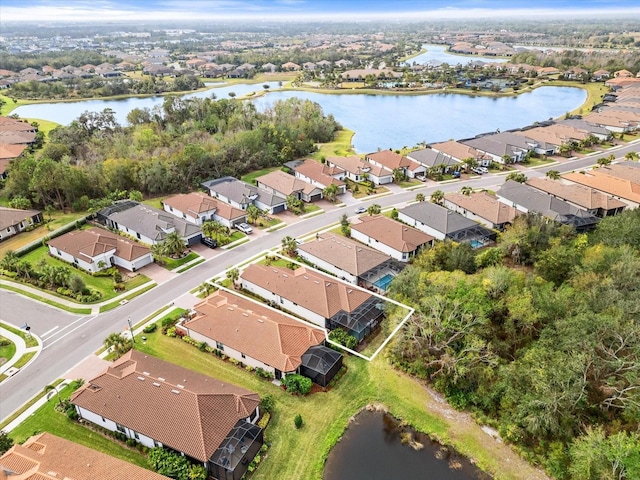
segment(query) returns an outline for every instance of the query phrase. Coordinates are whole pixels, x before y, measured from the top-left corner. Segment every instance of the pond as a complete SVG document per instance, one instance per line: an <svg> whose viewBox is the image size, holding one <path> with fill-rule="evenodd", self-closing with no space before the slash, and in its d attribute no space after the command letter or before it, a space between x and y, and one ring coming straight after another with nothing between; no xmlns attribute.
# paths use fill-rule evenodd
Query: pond
<svg viewBox="0 0 640 480"><path fill-rule="evenodd" d="M490 479L491 477L474 466L465 458L458 455L449 449L431 440L427 436L399 426L399 422L391 415L381 412L371 412L365 410L358 414L350 425L342 438L330 453L324 468L323 480L387 480L392 479L415 480L461 480ZM410 437L424 447L418 450L402 440Z"/></svg>
<svg viewBox="0 0 640 480"><path fill-rule="evenodd" d="M580 106L587 98L587 92L579 88L565 87L543 87L512 97L495 97L442 93L434 93L421 95L329 94L301 91L272 91L278 88L278 82L270 82L269 94L253 99L258 109L263 110L271 106L278 100L294 97L311 100L320 104L326 114L333 114L340 124L356 132L352 142L357 152L364 153L389 148L395 149L416 144L466 138L485 132L518 128L551 118L556 118ZM21 106L12 112L22 117L48 120L66 125L86 111L101 111L106 108L114 109L116 120L125 126L128 112L135 108L150 108L163 103L163 97L142 97L114 100L96 100L61 103L46 103ZM227 98L230 91L239 96L263 90L262 84L237 84L189 94L185 98L210 96L213 92L217 98Z"/></svg>
<svg viewBox="0 0 640 480"><path fill-rule="evenodd" d="M428 51L409 59L405 63L409 65L418 64L438 65L442 63L446 63L453 66L458 64L462 65L466 65L472 62L479 61L490 63L501 63L509 60L502 58L497 58L493 56L467 55L462 55L452 54L447 52L448 45L436 45L426 44L421 46Z"/></svg>

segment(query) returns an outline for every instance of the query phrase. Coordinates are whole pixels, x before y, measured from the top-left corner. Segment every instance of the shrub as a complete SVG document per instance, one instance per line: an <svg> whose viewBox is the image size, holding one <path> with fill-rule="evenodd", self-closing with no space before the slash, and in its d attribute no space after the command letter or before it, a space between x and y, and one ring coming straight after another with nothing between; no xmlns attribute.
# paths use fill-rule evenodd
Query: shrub
<svg viewBox="0 0 640 480"><path fill-rule="evenodd" d="M312 381L308 378L298 374L289 374L282 380L282 384L290 394L299 394L304 395L308 394L311 390L312 386Z"/></svg>
<svg viewBox="0 0 640 480"><path fill-rule="evenodd" d="M357 339L353 336L347 333L344 329L340 328L336 328L329 333L329 339L333 341L350 349L354 349L358 343Z"/></svg>
<svg viewBox="0 0 640 480"><path fill-rule="evenodd" d="M269 412L265 412L260 419L257 424L260 428L264 430L268 424L270 420L271 415Z"/></svg>
<svg viewBox="0 0 640 480"><path fill-rule="evenodd" d="M86 286L84 280L79 275L75 274L71 276L69 283L69 288L75 293L79 293L83 292L86 288Z"/></svg>
<svg viewBox="0 0 640 480"><path fill-rule="evenodd" d="M176 337L176 327L174 326L172 326L166 330L166 335L169 337Z"/></svg>
<svg viewBox="0 0 640 480"><path fill-rule="evenodd" d="M294 424L296 429L300 429L303 425L303 420L301 415L299 414L297 414L294 418Z"/></svg>
<svg viewBox="0 0 640 480"><path fill-rule="evenodd" d="M266 394L261 397L260 404L260 408L265 412L272 412L275 405L275 400L273 396L269 394Z"/></svg>
<svg viewBox="0 0 640 480"><path fill-rule="evenodd" d="M157 327L157 323L153 323L144 327L143 332L144 333L152 333L156 331Z"/></svg>
<svg viewBox="0 0 640 480"><path fill-rule="evenodd" d="M198 344L198 349L201 351L206 351L206 350L208 346L207 342L203 341L199 343Z"/></svg>
<svg viewBox="0 0 640 480"><path fill-rule="evenodd" d="M127 446L131 447L135 447L137 443L135 439L131 438L127 438L126 442L125 442Z"/></svg>

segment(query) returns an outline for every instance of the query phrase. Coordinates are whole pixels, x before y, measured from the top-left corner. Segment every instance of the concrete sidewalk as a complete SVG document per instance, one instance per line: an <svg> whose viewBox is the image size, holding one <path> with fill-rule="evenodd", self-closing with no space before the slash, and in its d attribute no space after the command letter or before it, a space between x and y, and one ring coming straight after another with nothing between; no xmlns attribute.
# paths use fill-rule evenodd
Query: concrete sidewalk
<svg viewBox="0 0 640 480"><path fill-rule="evenodd" d="M131 294L148 287L152 282L148 282L135 288L121 294L111 299L103 301L98 303L86 304L74 302L70 300L59 297L49 293L27 285L3 279L0 279L0 285L6 285L38 296L42 298L70 308L90 308L92 314L98 314L100 310L100 307L124 299ZM31 299L35 301L40 301L36 299ZM53 308L59 308L52 305ZM19 294L21 292L14 292Z"/></svg>
<svg viewBox="0 0 640 480"><path fill-rule="evenodd" d="M42 342L38 341L39 346L33 347L26 347L26 344L22 337L0 326L0 336L5 337L16 345L16 351L13 357L7 362L0 366L0 374L4 373L12 367L17 362L21 359L23 355L31 352L35 352L39 350Z"/></svg>

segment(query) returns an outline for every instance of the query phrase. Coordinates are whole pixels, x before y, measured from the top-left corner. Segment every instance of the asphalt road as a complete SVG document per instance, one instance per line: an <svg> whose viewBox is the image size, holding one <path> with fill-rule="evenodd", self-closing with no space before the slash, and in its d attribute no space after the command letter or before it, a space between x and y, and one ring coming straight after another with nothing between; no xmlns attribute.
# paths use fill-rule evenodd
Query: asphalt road
<svg viewBox="0 0 640 480"><path fill-rule="evenodd" d="M352 205L312 217L256 239L221 254L156 287L117 309L95 316L78 316L67 313L5 290L0 290L0 319L18 327L27 322L31 327L31 331L43 340L43 350L34 362L26 369L5 381L0 388L0 420L4 419L47 386L101 347L103 341L110 333L125 330L128 317L134 324L222 271L263 251L278 245L284 236L300 237L338 221L344 213L352 217L356 208ZM484 175L471 180L441 184L427 183L419 189L378 198L357 204L367 207L375 202L384 208L414 200L417 193L424 193L426 197L439 188L446 193L458 191L464 185L480 188L496 189L504 180L506 175ZM640 143L631 144L602 154L527 171L529 177L544 176L547 170L570 171L593 165L599 157L614 153L618 159L623 159L626 152L640 150Z"/></svg>

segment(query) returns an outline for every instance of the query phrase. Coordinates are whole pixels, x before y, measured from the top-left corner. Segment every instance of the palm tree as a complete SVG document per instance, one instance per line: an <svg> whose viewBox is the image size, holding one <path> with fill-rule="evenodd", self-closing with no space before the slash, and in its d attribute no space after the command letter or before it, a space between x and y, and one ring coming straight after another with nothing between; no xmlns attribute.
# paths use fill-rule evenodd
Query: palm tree
<svg viewBox="0 0 640 480"><path fill-rule="evenodd" d="M431 195L431 201L436 204L441 205L444 199L444 192L441 190L435 190Z"/></svg>
<svg viewBox="0 0 640 480"><path fill-rule="evenodd" d="M17 263L18 263L19 259L18 255L14 251L8 250L0 262L0 268L4 270L10 271L14 271Z"/></svg>
<svg viewBox="0 0 640 480"><path fill-rule="evenodd" d="M520 172L512 172L506 177L506 181L511 180L515 181L519 183L524 183L528 180L525 174Z"/></svg>
<svg viewBox="0 0 640 480"><path fill-rule="evenodd" d="M185 251L186 245L183 239L178 232L174 231L168 234L162 242L164 245L166 255L171 256L176 256L180 255Z"/></svg>
<svg viewBox="0 0 640 480"><path fill-rule="evenodd" d="M612 160L608 157L602 157L597 160L597 164L600 166L607 166L611 164Z"/></svg>
<svg viewBox="0 0 640 480"><path fill-rule="evenodd" d="M415 198L417 202L424 202L425 200L425 195L422 193L418 193Z"/></svg>
<svg viewBox="0 0 640 480"><path fill-rule="evenodd" d="M377 204L373 204L367 208L367 211L368 215L372 216L375 215L380 214L381 210L381 206Z"/></svg>
<svg viewBox="0 0 640 480"><path fill-rule="evenodd" d="M247 222L251 224L255 224L255 223L260 216L262 212L258 207L252 204L248 205L246 210L247 216Z"/></svg>
<svg viewBox="0 0 640 480"><path fill-rule="evenodd" d="M217 222L213 221L209 220L211 221L207 221L203 222L201 229L205 237L212 238L217 235L218 231L219 233L219 228L220 224Z"/></svg>
<svg viewBox="0 0 640 480"><path fill-rule="evenodd" d="M119 357L133 348L133 344L131 340L125 337L120 333L116 332L112 332L104 341L104 346L107 350L111 350Z"/></svg>
<svg viewBox="0 0 640 480"><path fill-rule="evenodd" d="M231 268L233 269L229 269L226 273L226 278L232 281L232 284L235 290L236 287L236 283L239 277L239 270L236 268Z"/></svg>
<svg viewBox="0 0 640 480"><path fill-rule="evenodd" d="M52 391L56 394L58 401L58 402L60 409L64 409L63 404L57 387L53 385L47 385L44 387L44 391L46 395L47 399L47 402L50 398L52 396L48 393Z"/></svg>
<svg viewBox="0 0 640 480"><path fill-rule="evenodd" d="M639 157L639 155L638 153L634 151L631 151L626 154L625 153L625 158L630 161L638 161Z"/></svg>
<svg viewBox="0 0 640 480"><path fill-rule="evenodd" d="M327 200L331 202L335 202L338 191L338 186L332 183L323 189L323 195Z"/></svg>
<svg viewBox="0 0 640 480"><path fill-rule="evenodd" d="M546 172L546 177L552 180L558 180L561 178L560 173L559 171L555 170L550 170Z"/></svg>
<svg viewBox="0 0 640 480"><path fill-rule="evenodd" d="M297 251L297 242L293 237L289 236L284 236L281 241L281 245L284 252L290 257L294 257Z"/></svg>
<svg viewBox="0 0 640 480"><path fill-rule="evenodd" d="M472 157L469 157L462 160L462 164L467 172L474 168L478 166L478 164L477 160Z"/></svg>
<svg viewBox="0 0 640 480"><path fill-rule="evenodd" d="M473 190L471 187L467 186L463 186L460 191L463 195L468 196L470 196L473 191Z"/></svg>

